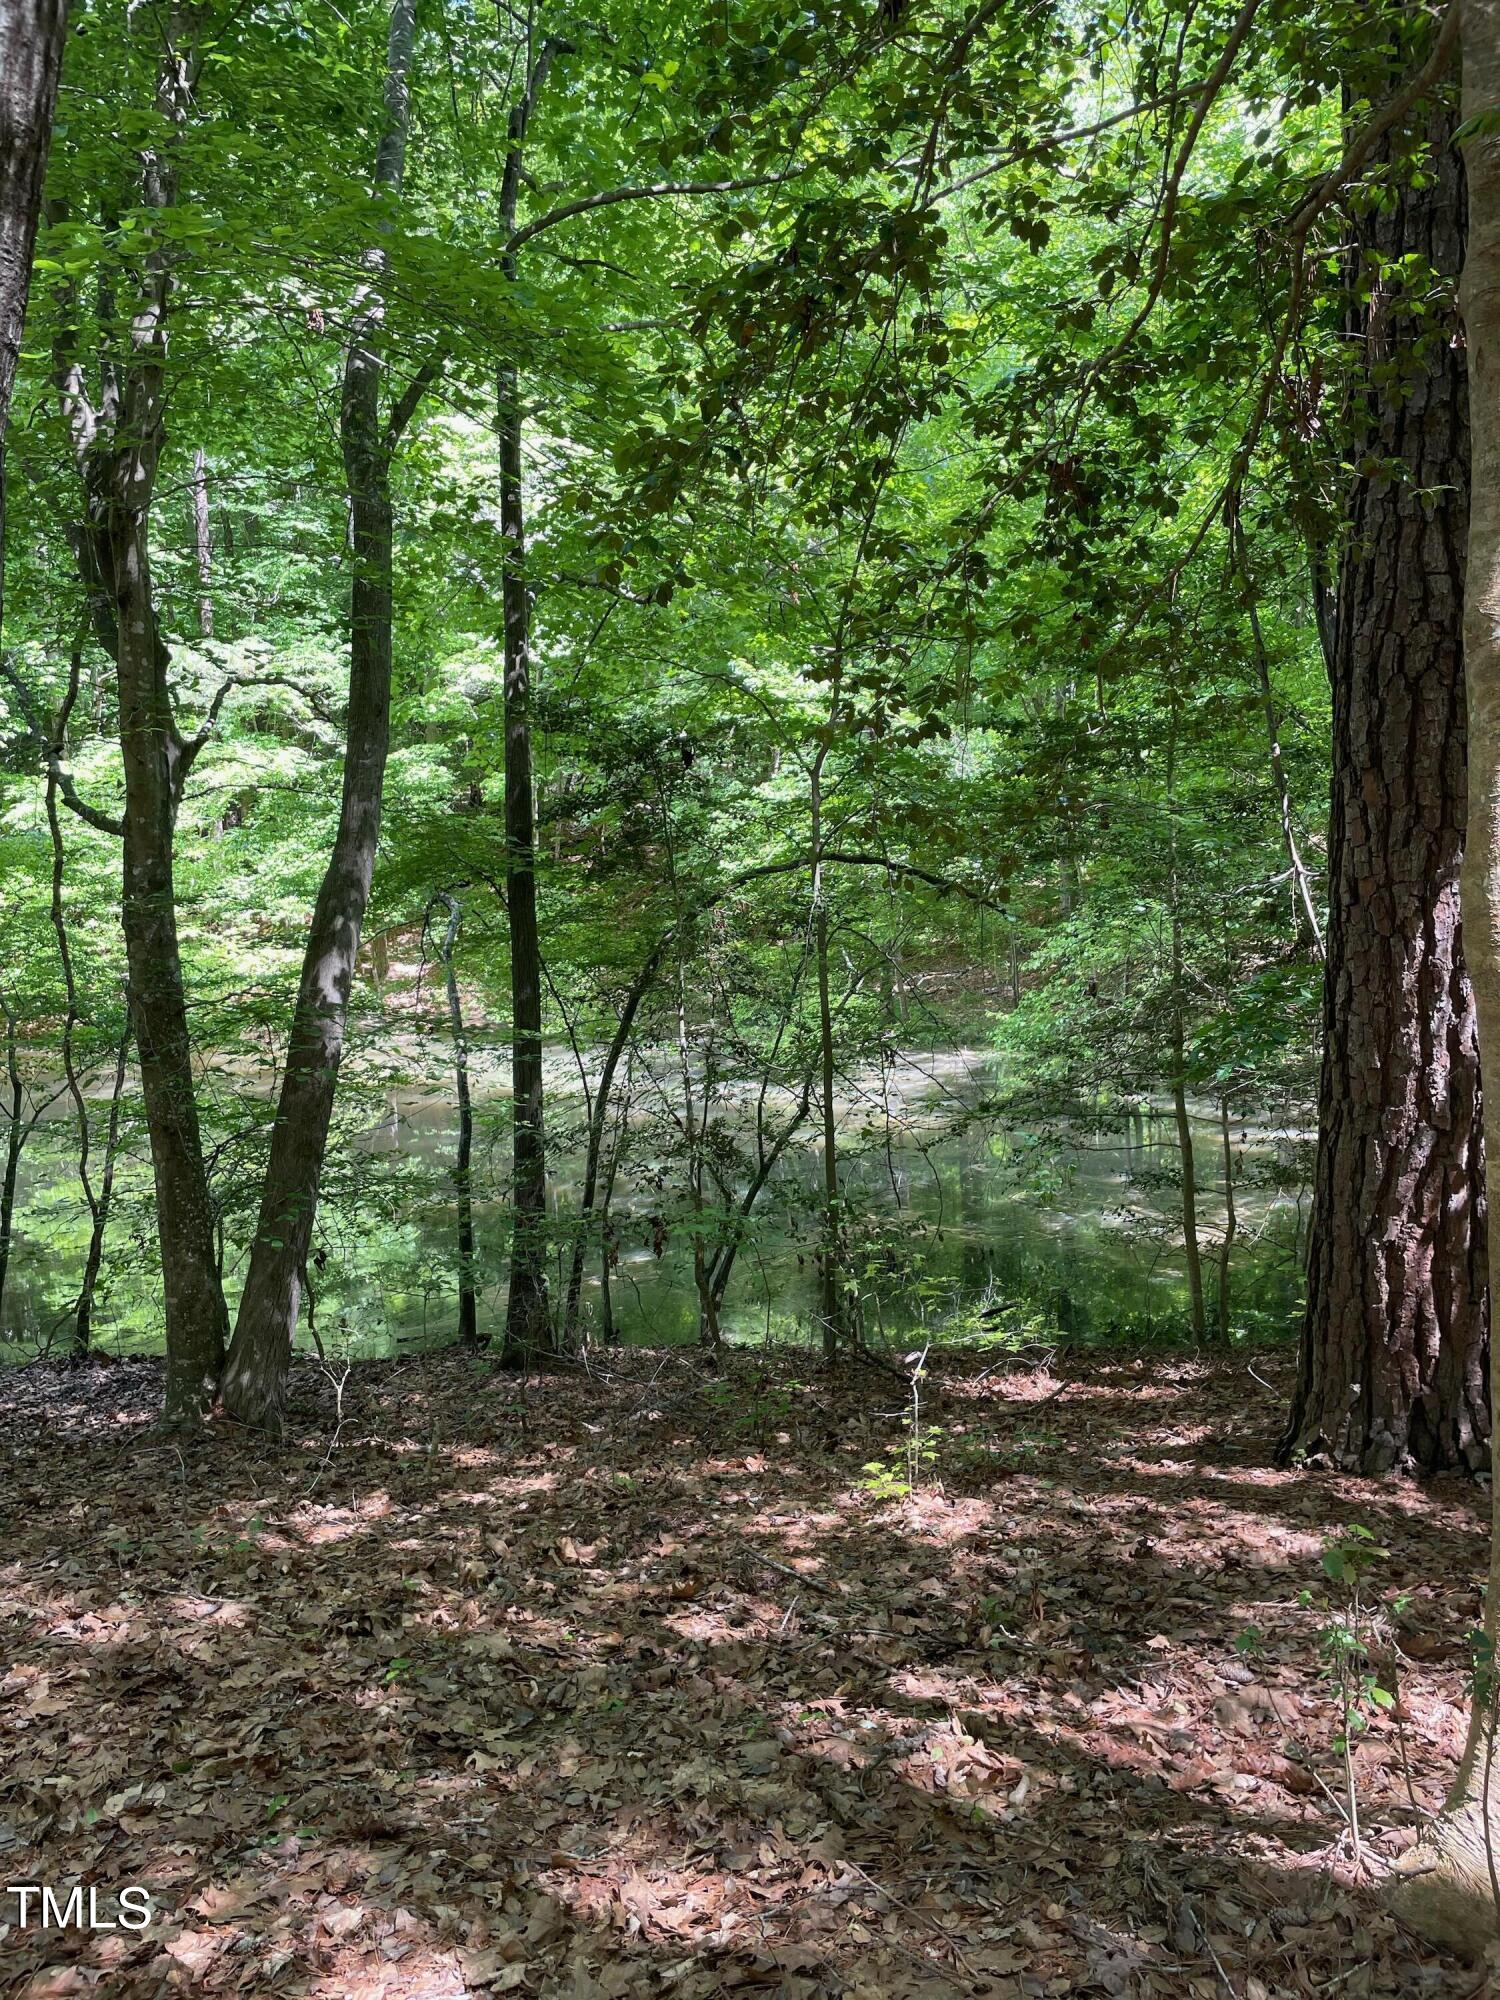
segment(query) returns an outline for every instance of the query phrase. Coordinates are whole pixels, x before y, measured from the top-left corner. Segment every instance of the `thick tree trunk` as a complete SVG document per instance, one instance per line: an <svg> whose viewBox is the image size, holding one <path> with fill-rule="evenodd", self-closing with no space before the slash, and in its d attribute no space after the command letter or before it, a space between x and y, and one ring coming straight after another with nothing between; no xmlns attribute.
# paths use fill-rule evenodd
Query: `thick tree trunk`
<svg viewBox="0 0 1500 2000"><path fill-rule="evenodd" d="M222 1388L225 1410L238 1421L272 1430L279 1428L344 1040L349 998L378 846L389 729L393 643L390 460L403 420L398 413L383 427L380 415L382 306L378 289L384 261L377 250L370 255L371 282L361 299L345 367L341 411L341 440L352 519L353 567L350 625L350 679L343 784L338 828L310 925L254 1242ZM376 188L398 191L404 166L415 0L395 0L390 17L383 131L374 176ZM402 405L408 418L415 407L409 395Z"/></svg>
<svg viewBox="0 0 1500 2000"><path fill-rule="evenodd" d="M514 371L506 370L500 380L499 415L501 527L505 545L503 582L506 871L512 1000L513 1228L510 1278L502 1359L507 1366L525 1366L531 1356L552 1347L545 1264L546 1162L541 997L542 987L535 871L534 785L530 728L530 600L526 581L520 392Z"/></svg>
<svg viewBox="0 0 1500 2000"><path fill-rule="evenodd" d="M1500 135L1481 129L1466 143L1470 232L1461 295L1469 374L1472 436L1472 500L1468 524L1464 637L1468 735L1468 837L1462 872L1463 912L1480 1060L1491 1077L1500 1073ZM1500 1629L1500 1481L1492 1481L1492 1523L1485 1627L1491 1654L1479 1673L1468 1744L1445 1814L1402 1862L1391 1900L1403 1920L1438 1944L1477 1956L1500 1935L1500 1901L1494 1886L1500 1862L1500 1773L1495 1772L1496 1728L1495 1642ZM1466 125L1500 104L1500 0L1464 0L1462 19L1462 118ZM1491 1408L1500 1396L1500 1363L1490 1344Z"/></svg>
<svg viewBox="0 0 1500 2000"><path fill-rule="evenodd" d="M1385 277L1371 289L1372 265L1415 255L1450 285L1464 261L1464 171L1451 146L1452 116L1432 113L1430 183L1358 216L1362 281L1351 280L1352 333L1362 339L1366 368L1363 452L1404 467L1404 478L1360 477L1354 482L1339 588L1333 670L1333 763L1323 1057L1313 1233L1298 1387L1283 1452L1316 1455L1361 1472L1480 1470L1487 1464L1489 1427L1484 1374L1488 1326L1479 1044L1458 911L1467 806L1462 629L1470 473L1465 354L1447 311L1414 320Z"/></svg>

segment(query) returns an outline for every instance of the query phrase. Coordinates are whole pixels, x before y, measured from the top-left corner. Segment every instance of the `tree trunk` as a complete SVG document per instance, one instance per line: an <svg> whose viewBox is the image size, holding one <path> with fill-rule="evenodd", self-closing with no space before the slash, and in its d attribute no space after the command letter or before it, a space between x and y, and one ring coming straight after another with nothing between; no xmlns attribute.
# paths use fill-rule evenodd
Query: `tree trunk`
<svg viewBox="0 0 1500 2000"><path fill-rule="evenodd" d="M207 1412L222 1364L228 1321L214 1253L214 1219L201 1141L176 916L173 849L175 732L152 599L145 504L130 505L131 468L144 455L127 450L114 454L120 468L114 534L120 732L125 784L123 921L134 1027L153 1164L165 1300L167 1363L164 1417L168 1425L191 1424Z"/></svg>
<svg viewBox="0 0 1500 2000"><path fill-rule="evenodd" d="M1226 1094L1220 1101L1221 1133L1225 1189L1225 1225L1220 1256L1218 1300L1218 1330L1221 1344L1227 1347L1230 1341L1230 1273L1232 1248L1237 1231L1237 1213L1234 1194L1234 1166L1229 1113L1229 1101Z"/></svg>
<svg viewBox="0 0 1500 2000"><path fill-rule="evenodd" d="M92 1224L83 1275L75 1308L71 1348L73 1358L82 1362L91 1350L95 1296L102 1264L105 1236L111 1211L118 1150L120 1113L132 1030L127 1019L117 1051L104 1148L102 1173L98 1193L92 1204Z"/></svg>
<svg viewBox="0 0 1500 2000"><path fill-rule="evenodd" d="M542 985L536 890L533 772L530 727L530 602L525 573L524 494L522 480L522 421L516 372L506 369L501 376L499 402L501 528L505 544L503 580L506 876L512 1000L513 1228L510 1277L502 1360L506 1366L525 1366L531 1356L552 1347L545 1263L546 1164L541 999Z"/></svg>
<svg viewBox="0 0 1500 2000"><path fill-rule="evenodd" d="M685 981L680 955L677 968L677 1026L679 1065L684 1097L683 1129L686 1141L689 1193L693 1209L692 1247L695 1290L699 1303L698 1346L712 1350L721 1344L716 1302L710 1280L710 1265L704 1242L703 1160L706 1142L711 1084L711 1056L705 1055L703 1138L700 1142L686 1023Z"/></svg>
<svg viewBox="0 0 1500 2000"><path fill-rule="evenodd" d="M449 914L440 949L445 972L447 1005L454 1048L455 1088L459 1124L455 1178L458 1212L458 1331L460 1343L473 1348L482 1345L477 1324L476 1261L471 1172L473 1125L466 1045L460 995L454 961L454 951L461 920L460 906L450 894L434 896L433 905L441 903Z"/></svg>
<svg viewBox="0 0 1500 2000"><path fill-rule="evenodd" d="M169 654L158 628L149 557L150 514L164 440L165 376L173 271L171 247L159 236L147 251L129 320L129 348L124 367L106 363L100 408L89 399L75 325L64 325L57 337L54 368L62 406L73 440L83 493L82 519L72 539L96 637L115 663L124 785L122 921L130 976L130 999L157 1197L157 1229L163 1277L167 1358L164 1423L194 1426L208 1406L222 1361L227 1321L215 1249L214 1216L201 1142L175 910L173 819L192 751L178 730L168 684ZM186 121L191 100L193 62L173 10L150 23L163 42L155 103L169 136L141 153L143 208L168 211L176 201L172 132ZM92 824L109 825L99 815L83 810Z"/></svg>
<svg viewBox="0 0 1500 2000"><path fill-rule="evenodd" d="M745 1234L743 1225L747 1224L756 1202L788 1145L807 1117L811 1101L811 1084L804 1088L802 1095L789 1120L767 1150L763 1147L757 1168L737 1206L736 1215L738 1224L711 1260L709 1275L716 1313L721 1312L728 1285Z"/></svg>
<svg viewBox="0 0 1500 2000"><path fill-rule="evenodd" d="M829 928L822 827L822 772L826 749L826 739L814 761L811 778L812 891L820 1047L820 1095L823 1183L822 1240L819 1253L820 1297L823 1357L829 1363L836 1361L845 1343L843 1320L843 1237L840 1208L834 1056L829 963ZM830 739L836 723L840 699L836 685L827 729Z"/></svg>
<svg viewBox="0 0 1500 2000"><path fill-rule="evenodd" d="M191 488L191 498L196 568L199 586L198 627L200 639L208 640L214 637L214 615L211 591L212 565L212 549L205 455L201 447L195 452Z"/></svg>
<svg viewBox="0 0 1500 2000"><path fill-rule="evenodd" d="M1500 1075L1500 134L1482 129L1468 138L1464 152L1468 178L1469 232L1461 299L1471 390L1472 474L1463 634L1467 686L1468 838L1462 873L1463 911L1480 1063ZM1500 1845L1500 1774L1494 1773L1496 1709L1495 1642L1500 1626L1500 1481L1492 1481L1492 1521L1485 1627L1489 1658L1479 1663L1468 1744L1445 1813L1400 1863L1391 1899L1401 1919L1436 1943L1477 1956L1500 1935L1500 1899L1494 1888ZM1500 0L1463 0L1462 117L1466 125L1500 103ZM1500 1364L1492 1343L1489 1355L1491 1408L1500 1394Z"/></svg>
<svg viewBox="0 0 1500 2000"><path fill-rule="evenodd" d="M0 1175L0 1328L3 1324L4 1295L13 1243L13 1220L19 1165L26 1129L23 1122L24 1093L17 1060L17 1025L14 1010L6 997L0 994L0 1014L4 1018L6 1078L9 1095L7 1141L3 1171Z"/></svg>
<svg viewBox="0 0 1500 2000"><path fill-rule="evenodd" d="M1181 962L1181 925L1173 915L1174 989L1172 999L1172 1041L1174 1062L1172 1087L1181 1176L1181 1209L1185 1260L1189 1291L1191 1329L1195 1342L1202 1344L1206 1338L1206 1316L1201 1256L1197 1224L1196 1174L1191 1125L1186 1099L1184 1015L1180 984Z"/></svg>
<svg viewBox="0 0 1500 2000"><path fill-rule="evenodd" d="M503 367L497 380L504 673L506 896L509 921L512 1004L512 1168L513 1237L502 1365L523 1368L533 1354L553 1347L545 1265L546 1166L541 1001L542 986L535 878L534 782L530 725L531 673L531 607L526 571L521 384L515 367ZM518 269L514 245L529 121L562 43L552 36L544 39L532 58L528 36L526 73L521 93L508 115L506 156L499 200L499 223L506 246L501 267L513 283Z"/></svg>
<svg viewBox="0 0 1500 2000"><path fill-rule="evenodd" d="M58 808L58 780L55 763L49 769L45 794L45 808L52 850L50 911L67 998L59 1046L65 1082L73 1106L78 1142L77 1174L91 1221L90 1254L100 1231L100 1204L94 1190L90 1170L91 1130L87 1104L75 1061L74 1034L79 1018L79 1001L64 901L65 849ZM69 1358L80 1363L88 1357L93 1279L87 1269L75 1311ZM67 719L77 697L81 659L81 641L73 650L67 694L52 733L52 754L59 756L64 746ZM115 1104L124 1078L117 1072ZM128 1028L121 1052L120 1072L128 1042Z"/></svg>
<svg viewBox="0 0 1500 2000"><path fill-rule="evenodd" d="M383 256L377 249L367 255L371 281L361 297L344 371L340 429L353 536L349 698L343 785L338 829L310 924L254 1244L222 1387L226 1411L239 1422L273 1430L279 1428L345 1034L350 991L377 853L389 732L393 640L390 460L401 429L416 407L410 391L384 427L380 415ZM395 0L390 13L384 123L374 178L376 189L399 192L404 166L416 0Z"/></svg>
<svg viewBox="0 0 1500 2000"><path fill-rule="evenodd" d="M563 1331L563 1346L570 1351L575 1343L583 1277L587 1231L595 1209L600 1165L615 1075L628 1042L637 1011L658 970L672 934L668 933L651 952L629 989L597 1083L591 1109L577 1227L566 1294ZM601 1210L607 1218L608 1189Z"/></svg>
<svg viewBox="0 0 1500 2000"><path fill-rule="evenodd" d="M223 1358L227 1318L215 1253L214 1217L201 1141L176 916L174 873L174 823L185 752L167 683L169 656L158 626L149 554L150 511L165 438L165 372L172 279L171 251L163 243L150 251L131 322L129 363L107 451L97 460L90 504L94 560L109 590L116 665L125 802L122 911L134 1028L153 1164L165 1303L167 1362L163 1416L169 1426L197 1424L212 1400ZM191 94L191 64L173 15L160 74L157 105L174 127L185 121ZM176 203L176 186L169 141L143 156L143 191L147 207L164 212Z"/></svg>
<svg viewBox="0 0 1500 2000"><path fill-rule="evenodd" d="M0 10L0 590L3 586L5 490L5 445L10 405L21 345L66 26L67 0L9 0Z"/></svg>
<svg viewBox="0 0 1500 2000"><path fill-rule="evenodd" d="M1298 1386L1282 1453L1322 1456L1348 1471L1480 1471L1488 1462L1489 1420L1484 1377L1488 1322L1479 1043L1460 924L1459 887L1466 823L1463 609L1470 470L1465 354L1446 311L1413 321L1383 278L1370 294L1372 260L1425 259L1441 284L1453 284L1464 260L1464 170L1451 145L1452 115L1433 111L1428 185L1359 212L1355 225L1363 284L1350 274L1350 333L1362 342L1366 369L1357 452L1402 465L1405 478L1359 477L1352 487L1334 637L1332 783L1323 1056L1313 1230Z"/></svg>
<svg viewBox="0 0 1500 2000"><path fill-rule="evenodd" d="M1186 1008L1185 973L1180 902L1179 847L1175 785L1179 720L1175 698L1171 710L1167 763L1167 801L1170 829L1169 835L1170 1015L1169 1025L1172 1061L1172 1092L1181 1174L1181 1209L1192 1336L1200 1346L1206 1339L1206 1314L1197 1218L1196 1165L1186 1095Z"/></svg>

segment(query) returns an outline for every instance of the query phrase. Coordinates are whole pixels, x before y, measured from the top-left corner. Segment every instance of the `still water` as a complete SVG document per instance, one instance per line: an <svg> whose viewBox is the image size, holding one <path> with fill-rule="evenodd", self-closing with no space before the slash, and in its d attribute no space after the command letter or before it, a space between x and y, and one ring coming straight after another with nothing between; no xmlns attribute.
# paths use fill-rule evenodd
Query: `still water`
<svg viewBox="0 0 1500 2000"><path fill-rule="evenodd" d="M1175 1126L1159 1103L1035 1122L993 1115L995 1060L982 1050L906 1051L845 1087L839 1105L842 1183L866 1337L896 1342L975 1329L1036 1337L1183 1339L1188 1323ZM357 1058L349 1067L324 1190L313 1279L317 1331L329 1354L386 1355L450 1339L455 1321L454 1111L438 1050L404 1067L424 1080L392 1084ZM613 1196L612 1308L619 1337L652 1344L696 1339L699 1313L691 1247L695 1225L715 1242L726 1201L707 1183L704 1220L696 1223L685 1195L676 1052L646 1053L635 1073ZM1262 1339L1294 1333L1301 1305L1307 1134L1269 1114L1237 1114L1231 1125L1238 1230L1230 1272L1231 1327ZM0 1318L0 1358L23 1359L65 1338L87 1240L67 1118L60 1110L42 1118L23 1158L15 1249ZM817 1202L822 1162L810 1123L790 1143L744 1230L721 1319L725 1335L740 1342L815 1337ZM162 1309L153 1265L150 1169L137 1110L128 1118L97 1314L97 1344L115 1353L159 1347ZM474 1052L476 1220L480 1242L481 1328L497 1330L504 1316L506 1106L503 1051ZM583 1165L583 1096L577 1071L557 1057L548 1075L556 1281L563 1276ZM1216 1112L1203 1105L1193 1120L1209 1320L1214 1321L1225 1205L1222 1136ZM710 1140L737 1195L754 1145L756 1090L726 1081L709 1096ZM254 1188L236 1186L233 1129L220 1143L217 1183L225 1203L226 1281L233 1302ZM602 1254L596 1236L587 1251L583 1322L600 1326ZM792 1099L771 1093L765 1112L773 1130L788 1116Z"/></svg>

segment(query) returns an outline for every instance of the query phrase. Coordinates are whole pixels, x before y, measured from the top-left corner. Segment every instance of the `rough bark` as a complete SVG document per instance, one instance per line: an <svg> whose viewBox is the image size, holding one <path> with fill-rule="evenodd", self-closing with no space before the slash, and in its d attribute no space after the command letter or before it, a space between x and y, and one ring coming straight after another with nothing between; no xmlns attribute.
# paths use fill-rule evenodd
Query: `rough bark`
<svg viewBox="0 0 1500 2000"><path fill-rule="evenodd" d="M1469 233L1460 295L1469 370L1472 473L1463 631L1468 725L1468 835L1462 870L1463 909L1480 1063L1500 1075L1500 134L1481 129L1468 137L1464 152L1468 179ZM1500 1783L1494 1770L1496 1715L1494 1645L1500 1625L1500 1482L1492 1481L1492 1523L1485 1624L1491 1654L1476 1690L1468 1742L1445 1814L1403 1860L1390 1898L1402 1919L1436 1943L1477 1956L1500 1935L1500 1897L1495 1888L1500 1839ZM1500 0L1464 0L1462 19L1462 117L1465 125L1500 105ZM1489 1356L1491 1408L1500 1389L1500 1367L1492 1343Z"/></svg>
<svg viewBox="0 0 1500 2000"><path fill-rule="evenodd" d="M367 257L369 279L359 298L343 376L340 435L352 524L353 560L350 623L350 674L344 770L338 829L310 923L251 1258L222 1384L223 1407L236 1421L271 1430L279 1428L345 1034L349 998L378 847L389 730L393 649L391 456L416 402L409 391L383 426L380 413L383 359L382 253L376 248ZM373 175L376 188L395 193L402 183L410 105L409 78L415 29L415 0L395 0L391 8L385 86L385 120Z"/></svg>
<svg viewBox="0 0 1500 2000"><path fill-rule="evenodd" d="M1415 319L1387 276L1372 284L1373 261L1417 255L1450 287L1464 262L1465 190L1448 111L1430 112L1431 180L1357 216L1349 327L1366 357L1357 453L1401 465L1403 477L1359 476L1352 484L1335 624L1328 924L1318 1152L1307 1305L1297 1391L1284 1447L1363 1472L1481 1470L1489 1460L1485 1368L1488 1322L1479 1044L1460 921L1459 888L1467 812L1462 628L1469 483L1469 421L1465 358L1448 309Z"/></svg>

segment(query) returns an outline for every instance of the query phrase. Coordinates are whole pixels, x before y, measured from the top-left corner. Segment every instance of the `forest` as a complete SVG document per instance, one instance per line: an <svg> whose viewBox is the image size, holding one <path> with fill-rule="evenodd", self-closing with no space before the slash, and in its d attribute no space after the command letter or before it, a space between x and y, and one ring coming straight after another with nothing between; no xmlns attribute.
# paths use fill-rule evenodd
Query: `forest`
<svg viewBox="0 0 1500 2000"><path fill-rule="evenodd" d="M1481 1068L1500 1072L1500 0L0 0L0 1993L9 1996L836 2000L1258 2000L1486 1995L1500 1976L1500 1602Z"/></svg>

